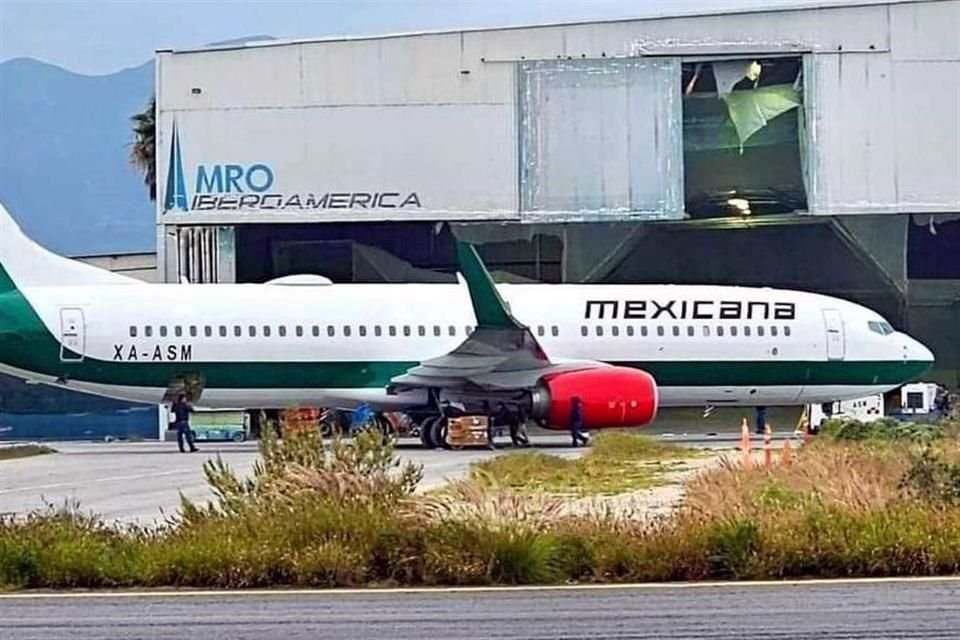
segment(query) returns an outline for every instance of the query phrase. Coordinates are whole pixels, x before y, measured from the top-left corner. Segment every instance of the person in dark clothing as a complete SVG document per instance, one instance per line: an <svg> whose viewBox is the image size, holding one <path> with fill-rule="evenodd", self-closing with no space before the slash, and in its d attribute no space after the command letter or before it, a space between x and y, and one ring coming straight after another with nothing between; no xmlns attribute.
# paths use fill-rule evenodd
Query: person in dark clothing
<svg viewBox="0 0 960 640"><path fill-rule="evenodd" d="M583 430L583 419L584 421L582 402L579 397L572 397L571 404L569 423L573 446L576 447L581 443L585 446L589 443L589 439Z"/></svg>
<svg viewBox="0 0 960 640"><path fill-rule="evenodd" d="M174 426L177 431L177 439L180 452L185 452L185 439L191 453L197 451L194 441L193 433L190 427L189 417L194 409L187 403L185 394L180 394L177 399L172 405L171 410L174 415Z"/></svg>
<svg viewBox="0 0 960 640"><path fill-rule="evenodd" d="M492 450L496 449L494 428L495 416L494 416L488 401L484 400L481 405L482 413L487 418L487 429L488 449Z"/></svg>
<svg viewBox="0 0 960 640"><path fill-rule="evenodd" d="M510 439L514 447L526 447L530 446L530 441L523 427L520 417L515 412L511 412L501 401L498 406L496 418L498 423L502 424L506 423L509 427Z"/></svg>
<svg viewBox="0 0 960 640"><path fill-rule="evenodd" d="M755 430L756 434L761 436L765 434L767 421L766 418L766 407L760 406L756 408L756 419Z"/></svg>

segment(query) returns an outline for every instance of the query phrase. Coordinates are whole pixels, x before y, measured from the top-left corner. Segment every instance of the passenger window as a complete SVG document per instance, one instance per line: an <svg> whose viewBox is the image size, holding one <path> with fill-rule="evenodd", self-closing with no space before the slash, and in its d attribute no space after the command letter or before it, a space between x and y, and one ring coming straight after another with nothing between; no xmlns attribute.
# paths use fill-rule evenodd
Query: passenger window
<svg viewBox="0 0 960 640"><path fill-rule="evenodd" d="M349 325L344 325L343 328L343 334L346 338L351 336L351 326Z"/></svg>
<svg viewBox="0 0 960 640"><path fill-rule="evenodd" d="M298 337L302 337L304 333L303 326L297 324L296 329L296 336Z"/></svg>
<svg viewBox="0 0 960 640"><path fill-rule="evenodd" d="M648 328L646 325L642 325L644 326L641 326L641 336L645 337L648 336Z"/></svg>
<svg viewBox="0 0 960 640"><path fill-rule="evenodd" d="M382 327L379 325L375 325L374 328L374 335L379 338L382 334Z"/></svg>
<svg viewBox="0 0 960 640"><path fill-rule="evenodd" d="M179 324L174 327L174 335L177 337L182 337L183 331L182 333L182 328Z"/></svg>
<svg viewBox="0 0 960 640"><path fill-rule="evenodd" d="M672 333L674 337L679 337L680 335L680 327L678 326L673 326L672 329Z"/></svg>
<svg viewBox="0 0 960 640"><path fill-rule="evenodd" d="M256 337L257 334L256 327L257 326L251 325L248 328L248 332L250 337Z"/></svg>
<svg viewBox="0 0 960 640"><path fill-rule="evenodd" d="M758 326L757 329L757 334L759 337L763 337L765 333L764 327L762 326Z"/></svg>
<svg viewBox="0 0 960 640"><path fill-rule="evenodd" d="M212 326L207 325L204 327L204 331L205 337L212 337L213 333L213 329Z"/></svg>
<svg viewBox="0 0 960 640"><path fill-rule="evenodd" d="M394 337L397 335L396 325L390 325L389 328L389 336Z"/></svg>
<svg viewBox="0 0 960 640"><path fill-rule="evenodd" d="M159 333L160 337L166 337L167 335L167 326L163 325L159 327Z"/></svg>
<svg viewBox="0 0 960 640"><path fill-rule="evenodd" d="M599 325L598 324L595 328L596 335L599 336L603 336L603 327Z"/></svg>
<svg viewBox="0 0 960 640"><path fill-rule="evenodd" d="M266 337L270 337L271 335L271 327L268 325L264 325L263 328L263 336Z"/></svg>
<svg viewBox="0 0 960 640"><path fill-rule="evenodd" d="M320 327L317 325L313 325L312 328L312 334L315 338L320 336Z"/></svg>
<svg viewBox="0 0 960 640"><path fill-rule="evenodd" d="M743 335L749 337L751 334L751 328L748 324L743 327Z"/></svg>
<svg viewBox="0 0 960 640"><path fill-rule="evenodd" d="M687 333L689 337L693 337L695 334L695 330L693 326L688 326L687 329Z"/></svg>
<svg viewBox="0 0 960 640"><path fill-rule="evenodd" d="M419 325L418 328L418 335L423 338L426 334L426 329L424 325Z"/></svg>
<svg viewBox="0 0 960 640"><path fill-rule="evenodd" d="M454 337L456 336L456 328L453 324L448 327L448 332L449 336Z"/></svg>
<svg viewBox="0 0 960 640"><path fill-rule="evenodd" d="M614 337L619 336L619 326L615 326L617 325L611 327L611 333Z"/></svg>
<svg viewBox="0 0 960 640"><path fill-rule="evenodd" d="M190 336L193 337L197 337L198 333L198 327L194 325L190 325Z"/></svg>
<svg viewBox="0 0 960 640"><path fill-rule="evenodd" d="M542 338L545 334L545 330L543 325L538 325L537 330L537 335Z"/></svg>
<svg viewBox="0 0 960 640"><path fill-rule="evenodd" d="M771 326L770 331L770 335L774 337L778 336L778 327L776 326Z"/></svg>
<svg viewBox="0 0 960 640"><path fill-rule="evenodd" d="M724 336L724 330L723 326L719 325L716 328L716 334L719 338Z"/></svg>
<svg viewBox="0 0 960 640"><path fill-rule="evenodd" d="M130 337L137 337L137 327L135 326L130 326L129 329L129 333Z"/></svg>
<svg viewBox="0 0 960 640"><path fill-rule="evenodd" d="M238 337L242 336L242 329L240 325L235 325L234 328L234 334L237 338Z"/></svg>
<svg viewBox="0 0 960 640"><path fill-rule="evenodd" d="M360 325L358 328L359 334L361 337L365 337L367 334L367 329L365 325Z"/></svg>
<svg viewBox="0 0 960 640"><path fill-rule="evenodd" d="M710 336L710 327L707 325L703 325L702 330L702 334L705 338Z"/></svg>
<svg viewBox="0 0 960 640"><path fill-rule="evenodd" d="M738 334L738 327L735 325L730 327L730 336L735 338Z"/></svg>
<svg viewBox="0 0 960 640"><path fill-rule="evenodd" d="M219 334L222 338L227 336L227 327L224 325L220 325L219 328Z"/></svg>
<svg viewBox="0 0 960 640"><path fill-rule="evenodd" d="M441 327L438 325L434 325L433 328L433 333L435 337L437 337L441 336L442 332Z"/></svg>
<svg viewBox="0 0 960 640"><path fill-rule="evenodd" d="M788 326L784 326L784 336L789 337L791 334L791 328Z"/></svg>
<svg viewBox="0 0 960 640"><path fill-rule="evenodd" d="M281 324L278 328L278 332L280 337L285 337L287 333L286 326Z"/></svg>
<svg viewBox="0 0 960 640"><path fill-rule="evenodd" d="M335 335L335 327L332 325L328 325L327 328L327 333L328 337L334 337Z"/></svg>
<svg viewBox="0 0 960 640"><path fill-rule="evenodd" d="M410 325L404 325L403 328L403 333L404 337L410 337L412 333Z"/></svg>
<svg viewBox="0 0 960 640"><path fill-rule="evenodd" d="M551 327L551 335L555 337L559 336L559 330L558 326L555 325Z"/></svg>
<svg viewBox="0 0 960 640"><path fill-rule="evenodd" d="M664 327L661 325L657 327L657 335L661 337L665 335L665 331Z"/></svg>
<svg viewBox="0 0 960 640"><path fill-rule="evenodd" d="M626 332L628 337L633 337L634 335L635 330L633 325L628 325L626 328Z"/></svg>
<svg viewBox="0 0 960 640"><path fill-rule="evenodd" d="M583 325L581 327L581 335L584 337L588 336L588 330L587 326Z"/></svg>

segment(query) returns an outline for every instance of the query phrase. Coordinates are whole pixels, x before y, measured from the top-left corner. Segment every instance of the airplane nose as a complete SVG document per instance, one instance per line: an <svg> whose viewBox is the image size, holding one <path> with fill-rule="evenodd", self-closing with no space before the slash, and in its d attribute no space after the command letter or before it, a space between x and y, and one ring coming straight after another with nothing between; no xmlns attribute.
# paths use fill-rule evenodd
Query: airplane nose
<svg viewBox="0 0 960 640"><path fill-rule="evenodd" d="M915 345L915 349L918 355L916 359L926 362L932 363L935 361L935 357L932 351L927 347L918 341L914 340Z"/></svg>
<svg viewBox="0 0 960 640"><path fill-rule="evenodd" d="M904 360L914 362L931 364L935 361L935 357L932 351L919 341L909 336L905 336L905 340L903 346L903 354Z"/></svg>

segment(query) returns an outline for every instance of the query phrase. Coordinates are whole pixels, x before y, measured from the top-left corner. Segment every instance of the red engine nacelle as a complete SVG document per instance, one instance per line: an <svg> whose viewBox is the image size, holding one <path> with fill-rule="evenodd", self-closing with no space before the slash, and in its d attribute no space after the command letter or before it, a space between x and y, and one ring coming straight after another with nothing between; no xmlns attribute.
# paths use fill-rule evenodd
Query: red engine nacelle
<svg viewBox="0 0 960 640"><path fill-rule="evenodd" d="M652 422L658 410L659 396L655 379L648 373L641 370L623 367L602 367L593 369L557 373L541 379L534 401L534 415L544 419L548 427L558 429L568 429L572 397L579 397L582 403L584 427L590 429L636 426L641 426Z"/></svg>

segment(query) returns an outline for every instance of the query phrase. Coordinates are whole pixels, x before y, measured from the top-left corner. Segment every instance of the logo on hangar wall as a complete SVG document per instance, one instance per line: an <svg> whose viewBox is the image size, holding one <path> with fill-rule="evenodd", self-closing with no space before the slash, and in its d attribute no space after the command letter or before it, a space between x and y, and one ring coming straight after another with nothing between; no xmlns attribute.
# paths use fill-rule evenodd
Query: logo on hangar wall
<svg viewBox="0 0 960 640"><path fill-rule="evenodd" d="M242 164L198 164L193 175L193 196L187 188L188 178L184 171L178 126L175 120L173 124L164 198L164 212L196 212L246 210L267 211L307 211L321 209L418 209L422 207L418 193L414 191L405 193L384 190L353 192L312 191L306 192L285 192L275 188L275 171L266 163Z"/></svg>

